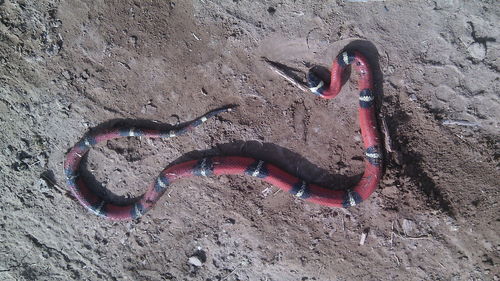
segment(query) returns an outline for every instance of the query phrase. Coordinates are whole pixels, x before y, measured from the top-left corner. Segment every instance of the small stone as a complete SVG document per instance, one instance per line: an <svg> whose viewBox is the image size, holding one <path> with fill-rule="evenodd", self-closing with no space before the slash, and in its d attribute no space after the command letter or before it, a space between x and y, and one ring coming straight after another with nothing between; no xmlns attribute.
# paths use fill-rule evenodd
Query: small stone
<svg viewBox="0 0 500 281"><path fill-rule="evenodd" d="M179 116L174 114L175 115L171 115L167 120L170 125L175 125L175 126L180 124L180 118Z"/></svg>
<svg viewBox="0 0 500 281"><path fill-rule="evenodd" d="M483 245L485 249L489 251L493 251L493 245L492 243L487 241L483 241Z"/></svg>
<svg viewBox="0 0 500 281"><path fill-rule="evenodd" d="M81 73L81 77L85 80L89 79L90 77L86 69L85 71Z"/></svg>
<svg viewBox="0 0 500 281"><path fill-rule="evenodd" d="M403 218L402 226L403 232L407 235L411 234L413 230L415 225L413 221L412 220L404 219Z"/></svg>
<svg viewBox="0 0 500 281"><path fill-rule="evenodd" d="M389 186L393 185L395 183L395 179L393 178L385 178L381 181L385 184L383 185Z"/></svg>
<svg viewBox="0 0 500 281"><path fill-rule="evenodd" d="M452 0L436 0L435 2L434 0L435 8L434 8L435 10L448 9L452 8L456 5L456 1Z"/></svg>
<svg viewBox="0 0 500 281"><path fill-rule="evenodd" d="M386 196L391 197L396 197L399 192L398 188L396 186L392 185L391 186L387 186L384 188L383 188L381 192Z"/></svg>
<svg viewBox="0 0 500 281"><path fill-rule="evenodd" d="M196 256L192 256L188 259L188 263L192 265L197 267L201 267L202 265L202 261Z"/></svg>
<svg viewBox="0 0 500 281"><path fill-rule="evenodd" d="M62 72L63 77L68 80L71 79L71 75L69 71L65 70L67 71Z"/></svg>
<svg viewBox="0 0 500 281"><path fill-rule="evenodd" d="M137 47L138 37L134 35L133 35L129 37L129 43L135 47L136 45Z"/></svg>
<svg viewBox="0 0 500 281"><path fill-rule="evenodd" d="M47 155L44 153L40 154L37 157L38 162L39 166L44 167L47 163Z"/></svg>
<svg viewBox="0 0 500 281"><path fill-rule="evenodd" d="M476 43L471 44L468 49L470 56L475 59L481 61L486 57L486 48L484 44L476 42Z"/></svg>
<svg viewBox="0 0 500 281"><path fill-rule="evenodd" d="M145 112L148 113L156 113L157 109L157 107L156 106L151 104L147 104L145 107Z"/></svg>
<svg viewBox="0 0 500 281"><path fill-rule="evenodd" d="M42 191L46 191L49 190L49 185L46 180L47 179L41 178L39 178L38 183L38 188L42 190Z"/></svg>
<svg viewBox="0 0 500 281"><path fill-rule="evenodd" d="M192 265L197 267L201 267L203 263L205 263L207 260L207 256L205 251L200 248L202 247L198 247L197 249L188 260L188 263Z"/></svg>

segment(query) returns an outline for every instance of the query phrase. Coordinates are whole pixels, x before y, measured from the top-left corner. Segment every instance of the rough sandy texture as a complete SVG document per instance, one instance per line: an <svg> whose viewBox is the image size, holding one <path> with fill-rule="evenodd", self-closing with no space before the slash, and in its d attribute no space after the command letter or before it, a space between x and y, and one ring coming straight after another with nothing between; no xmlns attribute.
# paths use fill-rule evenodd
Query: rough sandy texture
<svg viewBox="0 0 500 281"><path fill-rule="evenodd" d="M389 280L499 280L499 129L500 5L495 1L466 1L452 0L355 3L340 1L254 1L244 0L222 1L69 1L0 0L0 193L0 280ZM153 210L138 221L114 223L92 215L74 201L66 189L62 169L65 152L89 129L151 120L174 125L226 104L240 104L238 111L215 118L191 134L171 140L120 139L92 149L82 172L91 180L121 196L138 197L155 176L171 162L218 154L242 154L266 159L312 182L346 187L356 181L362 171L362 149L357 121L355 79L348 83L339 97L328 102L302 92L270 70L262 57L305 71L311 64L329 66L334 56L346 46L358 48L368 55L374 67L381 117L386 118L396 152L387 154L387 168L380 187L369 201L348 210L327 208L303 202L264 183L244 177L197 178L176 183ZM364 245L358 245L363 233L368 233Z"/></svg>

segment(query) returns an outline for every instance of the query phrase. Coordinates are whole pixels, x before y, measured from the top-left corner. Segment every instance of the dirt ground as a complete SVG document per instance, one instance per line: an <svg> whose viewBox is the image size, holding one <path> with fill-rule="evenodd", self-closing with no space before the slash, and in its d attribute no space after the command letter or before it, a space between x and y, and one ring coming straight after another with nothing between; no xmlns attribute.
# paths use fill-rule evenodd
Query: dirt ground
<svg viewBox="0 0 500 281"><path fill-rule="evenodd" d="M177 1L0 0L0 201L0 280L473 280L499 280L500 95L500 28L500 6L497 1L424 0L418 1L397 0L359 3L344 1L291 1L209 0ZM311 65L329 66L333 58L346 46L363 51L373 63L380 120L385 117L396 152L386 153L386 170L379 188L370 199L351 209L334 209L303 202L263 182L241 176L190 179L176 183L153 210L137 221L111 223L88 212L73 199L66 189L62 166L66 152L91 128L152 121L173 125L191 120L221 105L238 104L239 110L216 117L188 135L168 140L124 138L91 149L83 171L88 179L120 196L137 197L168 163L210 155L247 155L270 161L311 182L345 188L356 182L363 170L361 138L359 132L355 79L350 80L337 99L326 101L301 91L272 71L262 57L304 71ZM364 245L359 245L362 234L367 234Z"/></svg>

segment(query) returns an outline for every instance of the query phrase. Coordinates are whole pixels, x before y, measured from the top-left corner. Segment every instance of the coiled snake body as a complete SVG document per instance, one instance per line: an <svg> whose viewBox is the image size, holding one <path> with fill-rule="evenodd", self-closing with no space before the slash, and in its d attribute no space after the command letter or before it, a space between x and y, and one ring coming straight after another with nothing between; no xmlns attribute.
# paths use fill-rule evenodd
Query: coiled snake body
<svg viewBox="0 0 500 281"><path fill-rule="evenodd" d="M372 71L366 59L359 51L345 51L340 54L333 63L331 74L331 82L329 87L311 72L307 76L311 92L323 98L330 99L334 97L340 92L342 85L341 78L345 69L351 64L359 74L359 119L363 141L365 148L365 171L360 181L352 188L345 190L334 190L306 182L272 164L260 160L247 157L231 156L219 156L184 162L164 169L143 195L136 202L126 205L119 205L106 201L89 188L83 179L77 172L82 157L96 144L109 140L122 137L136 137L167 138L178 136L200 125L215 115L232 110L228 108L213 111L191 122L183 128L167 131L136 128L122 128L87 134L67 154L64 166L68 187L79 202L88 209L97 215L114 220L133 219L140 217L152 208L173 182L180 179L193 176L236 175L243 174L259 178L301 199L326 206L339 207L347 207L356 205L369 197L377 187L382 173L382 158L375 114Z"/></svg>

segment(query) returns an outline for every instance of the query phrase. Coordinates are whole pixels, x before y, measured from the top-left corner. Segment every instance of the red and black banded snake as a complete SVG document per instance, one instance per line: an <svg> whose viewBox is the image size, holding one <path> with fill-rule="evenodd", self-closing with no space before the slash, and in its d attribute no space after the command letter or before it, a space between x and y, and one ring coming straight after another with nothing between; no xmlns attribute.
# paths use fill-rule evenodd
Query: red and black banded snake
<svg viewBox="0 0 500 281"><path fill-rule="evenodd" d="M331 72L331 81L329 87L310 71L307 78L311 92L323 98L330 99L338 95L342 87L341 77L344 71L348 66L352 65L359 75L358 84L359 92L359 120L365 151L365 168L363 176L355 186L346 190L335 190L306 182L274 165L254 158L235 156L218 156L183 162L164 169L143 195L134 202L127 205L119 205L102 198L89 188L83 178L79 175L78 171L81 160L88 151L96 144L120 137L135 137L168 138L181 135L198 126L214 116L232 110L228 108L212 111L180 128L171 130L159 130L135 128L119 128L87 133L67 154L64 168L68 187L72 193L81 204L97 215L114 220L134 219L141 216L151 209L168 188L177 180L193 176L232 175L246 175L259 178L279 188L307 201L331 207L348 207L356 205L367 199L378 186L382 173L383 160L375 112L375 100L372 71L366 58L358 51L344 51L334 60Z"/></svg>

